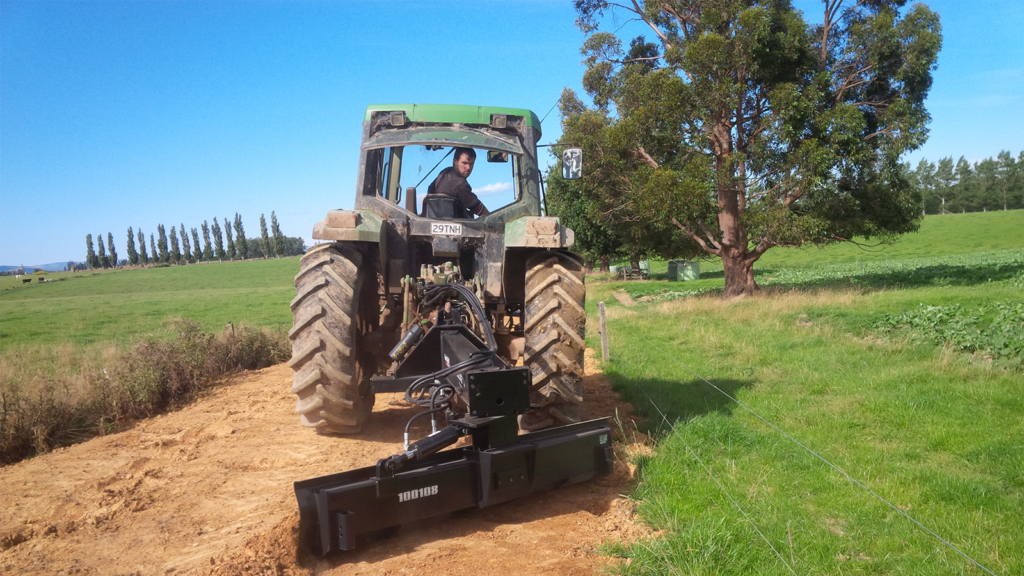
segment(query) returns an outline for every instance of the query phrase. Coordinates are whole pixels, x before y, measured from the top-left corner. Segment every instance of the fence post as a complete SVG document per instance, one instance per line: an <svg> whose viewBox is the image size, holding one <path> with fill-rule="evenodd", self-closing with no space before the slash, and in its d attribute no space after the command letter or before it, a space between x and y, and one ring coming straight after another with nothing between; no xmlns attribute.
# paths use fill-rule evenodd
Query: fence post
<svg viewBox="0 0 1024 576"><path fill-rule="evenodd" d="M601 339L602 362L608 362L609 350L607 330L605 311L605 306L604 302L598 302L599 316L599 324L600 326L599 331Z"/></svg>

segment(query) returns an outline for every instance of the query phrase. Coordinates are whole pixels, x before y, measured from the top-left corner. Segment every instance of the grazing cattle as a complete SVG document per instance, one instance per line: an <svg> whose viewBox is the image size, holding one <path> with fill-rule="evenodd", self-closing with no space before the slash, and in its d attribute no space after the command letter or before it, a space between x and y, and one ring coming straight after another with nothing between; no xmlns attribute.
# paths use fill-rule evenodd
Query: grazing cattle
<svg viewBox="0 0 1024 576"><path fill-rule="evenodd" d="M23 284L26 283L30 283L32 279L30 278L25 278L27 279L22 279Z"/></svg>

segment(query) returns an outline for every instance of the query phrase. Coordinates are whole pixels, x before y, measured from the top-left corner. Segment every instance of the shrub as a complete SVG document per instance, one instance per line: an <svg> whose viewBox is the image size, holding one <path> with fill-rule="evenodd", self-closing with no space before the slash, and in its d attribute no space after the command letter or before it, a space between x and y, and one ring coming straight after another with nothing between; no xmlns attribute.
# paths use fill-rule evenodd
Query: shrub
<svg viewBox="0 0 1024 576"><path fill-rule="evenodd" d="M290 343L285 332L281 330L272 331L265 329L257 329L244 326L234 332L225 334L223 338L214 342L211 351L208 369L219 374L239 369L248 370L264 368L289 359L291 352Z"/></svg>

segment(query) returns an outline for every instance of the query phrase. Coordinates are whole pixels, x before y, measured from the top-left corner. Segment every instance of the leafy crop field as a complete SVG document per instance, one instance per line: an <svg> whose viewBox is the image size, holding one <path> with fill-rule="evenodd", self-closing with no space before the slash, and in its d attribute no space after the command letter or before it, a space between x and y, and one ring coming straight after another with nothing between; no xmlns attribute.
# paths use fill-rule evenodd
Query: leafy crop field
<svg viewBox="0 0 1024 576"><path fill-rule="evenodd" d="M144 335L168 336L173 330L173 318L187 317L198 321L205 331L220 332L228 322L253 326L290 326L291 314L288 305L294 294L293 278L299 267L298 257L279 259L217 263L172 267L47 274L50 282L24 284L10 276L0 278L0 352L21 345L53 345L67 343L78 346L102 343L123 343Z"/></svg>
<svg viewBox="0 0 1024 576"><path fill-rule="evenodd" d="M926 218L918 247L909 235L895 258L856 258L854 251L820 261L801 259L808 251L781 253L758 272L764 295L727 302L715 296L721 276L694 282L590 282L587 307L594 318L598 300L607 305L612 355L604 370L618 390L647 417L646 428L656 440L652 455L638 457L642 480L634 494L643 520L663 531L660 537L627 547L609 543L606 551L631 559L621 570L627 574L984 574L973 562L917 525L915 520L996 574L1024 574L1024 366L1024 236L1024 212ZM596 325L590 323L588 344L598 349Z"/></svg>

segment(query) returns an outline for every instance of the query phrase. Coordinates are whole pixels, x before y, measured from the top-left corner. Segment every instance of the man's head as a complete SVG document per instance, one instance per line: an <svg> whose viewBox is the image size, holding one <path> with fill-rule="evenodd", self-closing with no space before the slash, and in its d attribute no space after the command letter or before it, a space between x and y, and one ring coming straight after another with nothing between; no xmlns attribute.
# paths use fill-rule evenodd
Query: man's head
<svg viewBox="0 0 1024 576"><path fill-rule="evenodd" d="M460 147L455 149L453 166L460 176L467 178L471 175L475 163L476 155L475 151L470 148L464 148Z"/></svg>

